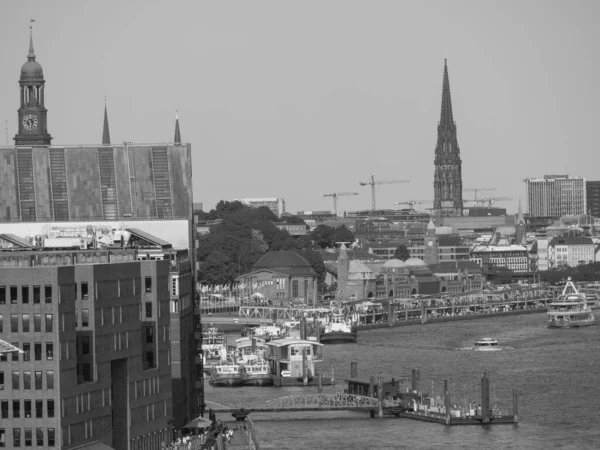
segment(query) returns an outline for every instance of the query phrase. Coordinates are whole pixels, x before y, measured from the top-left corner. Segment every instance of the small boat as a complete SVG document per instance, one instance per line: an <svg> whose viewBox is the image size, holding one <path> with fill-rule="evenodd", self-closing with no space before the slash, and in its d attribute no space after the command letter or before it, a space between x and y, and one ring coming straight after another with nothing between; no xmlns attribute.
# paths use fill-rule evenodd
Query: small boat
<svg viewBox="0 0 600 450"><path fill-rule="evenodd" d="M262 338L267 342L273 339L278 339L284 337L284 330L279 326L274 324L272 325L262 325L253 329L252 331L254 336Z"/></svg>
<svg viewBox="0 0 600 450"><path fill-rule="evenodd" d="M202 342L201 347L202 351L204 372L208 374L210 371L212 365L227 360L227 345L226 336L224 332L215 327L210 327L202 333Z"/></svg>
<svg viewBox="0 0 600 450"><path fill-rule="evenodd" d="M257 386L273 386L273 374L271 373L270 364L262 358L253 360L251 363L244 365L244 376L243 381L244 385Z"/></svg>
<svg viewBox="0 0 600 450"><path fill-rule="evenodd" d="M592 308L588 304L587 299L584 293L580 293L569 277L561 295L560 295L548 305L547 313L548 319L548 326L552 328L566 328L586 326L595 324L595 318L592 312Z"/></svg>
<svg viewBox="0 0 600 450"><path fill-rule="evenodd" d="M244 380L244 370L242 366L232 361L228 361L218 364L212 364L209 383L214 386L239 386L243 384Z"/></svg>
<svg viewBox="0 0 600 450"><path fill-rule="evenodd" d="M498 351L503 349L500 347L496 339L488 338L482 338L474 342L474 346L471 348L476 351Z"/></svg>
<svg viewBox="0 0 600 450"><path fill-rule="evenodd" d="M250 364L257 359L264 359L266 352L266 347L265 340L261 338L247 336L236 339L235 343L236 345L236 360L240 363L244 365Z"/></svg>
<svg viewBox="0 0 600 450"><path fill-rule="evenodd" d="M342 343L355 343L357 339L357 330L356 325L341 309L337 308L332 310L330 314L330 318L320 336L321 342L325 344Z"/></svg>

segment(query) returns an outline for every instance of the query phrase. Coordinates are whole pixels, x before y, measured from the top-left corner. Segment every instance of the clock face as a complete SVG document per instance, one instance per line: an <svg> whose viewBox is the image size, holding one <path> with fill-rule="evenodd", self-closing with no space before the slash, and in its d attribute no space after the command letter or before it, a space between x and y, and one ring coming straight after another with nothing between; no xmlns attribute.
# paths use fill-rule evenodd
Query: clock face
<svg viewBox="0 0 600 450"><path fill-rule="evenodd" d="M26 130L34 130L37 128L38 124L38 120L36 116L34 115L28 115L23 118L23 125Z"/></svg>
<svg viewBox="0 0 600 450"><path fill-rule="evenodd" d="M428 244L428 246L433 246L433 241L429 241Z"/></svg>

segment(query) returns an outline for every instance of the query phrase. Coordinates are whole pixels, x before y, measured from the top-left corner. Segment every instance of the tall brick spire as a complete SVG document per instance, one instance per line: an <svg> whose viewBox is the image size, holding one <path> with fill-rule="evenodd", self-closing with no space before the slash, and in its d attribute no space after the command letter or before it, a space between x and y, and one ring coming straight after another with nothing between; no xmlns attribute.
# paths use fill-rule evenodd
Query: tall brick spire
<svg viewBox="0 0 600 450"><path fill-rule="evenodd" d="M104 117L103 130L102 141L102 145L111 145L108 120L107 114L107 110L106 99L105 100L105 106Z"/></svg>

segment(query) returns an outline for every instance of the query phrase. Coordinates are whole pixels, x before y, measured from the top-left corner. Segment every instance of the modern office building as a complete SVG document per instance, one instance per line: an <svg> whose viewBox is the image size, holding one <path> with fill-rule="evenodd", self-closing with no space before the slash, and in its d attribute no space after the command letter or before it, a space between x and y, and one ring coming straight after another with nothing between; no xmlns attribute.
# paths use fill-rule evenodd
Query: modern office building
<svg viewBox="0 0 600 450"><path fill-rule="evenodd" d="M556 218L567 215L579 215L587 213L587 201L586 178L572 177L568 175L546 175L542 178L530 178L525 180L528 209L529 216L540 217L554 217Z"/></svg>
<svg viewBox="0 0 600 450"><path fill-rule="evenodd" d="M596 218L600 218L600 181L591 181L587 180L586 183L586 193L587 209L586 213Z"/></svg>
<svg viewBox="0 0 600 450"><path fill-rule="evenodd" d="M280 219L285 211L285 202L283 198L243 198L239 200L235 198L235 201L240 201L244 204L254 208L258 208L264 206L268 208Z"/></svg>

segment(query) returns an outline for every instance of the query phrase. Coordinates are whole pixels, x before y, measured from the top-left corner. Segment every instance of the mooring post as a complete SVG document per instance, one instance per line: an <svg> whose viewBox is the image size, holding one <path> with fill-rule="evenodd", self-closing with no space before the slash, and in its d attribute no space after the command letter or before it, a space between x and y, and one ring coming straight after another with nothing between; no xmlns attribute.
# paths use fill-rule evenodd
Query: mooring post
<svg viewBox="0 0 600 450"><path fill-rule="evenodd" d="M513 423L517 424L518 422L518 394L517 389L513 389Z"/></svg>
<svg viewBox="0 0 600 450"><path fill-rule="evenodd" d="M315 329L317 341L318 342L320 343L321 341L321 331L320 322L318 321L316 321L316 329Z"/></svg>
<svg viewBox="0 0 600 450"><path fill-rule="evenodd" d="M355 379L358 377L357 362L351 362L351 366L350 370L351 374L350 375L351 379Z"/></svg>
<svg viewBox="0 0 600 450"><path fill-rule="evenodd" d="M388 320L387 318L388 327L393 327L395 320L394 321L395 318L393 314L393 304L391 298L388 303Z"/></svg>
<svg viewBox="0 0 600 450"><path fill-rule="evenodd" d="M368 393L369 397L374 397L375 391L374 387L375 385L375 377L373 376L369 376L369 389Z"/></svg>
<svg viewBox="0 0 600 450"><path fill-rule="evenodd" d="M335 385L335 368L333 362L334 361L331 361L330 372L331 385Z"/></svg>
<svg viewBox="0 0 600 450"><path fill-rule="evenodd" d="M322 393L322 373L318 373L318 392L319 394Z"/></svg>
<svg viewBox="0 0 600 450"><path fill-rule="evenodd" d="M419 391L419 383L420 373L418 369L412 369L412 375L411 379L412 383L411 387L413 393L418 393Z"/></svg>
<svg viewBox="0 0 600 450"><path fill-rule="evenodd" d="M313 316L313 322L314 334L317 339L317 342L319 342L319 332L318 330L319 324L317 316L315 316L317 315Z"/></svg>
<svg viewBox="0 0 600 450"><path fill-rule="evenodd" d="M378 393L377 391L378 397L378 417L381 418L383 417L384 394L383 389L383 377L379 375L378 380Z"/></svg>
<svg viewBox="0 0 600 450"><path fill-rule="evenodd" d="M306 340L306 330L305 317L301 315L300 320L299 326L300 330L300 339L302 340Z"/></svg>
<svg viewBox="0 0 600 450"><path fill-rule="evenodd" d="M489 380L487 376L487 372L485 370L482 377L481 385L482 399L481 406L482 410L483 424L490 424L490 416L489 393Z"/></svg>
<svg viewBox="0 0 600 450"><path fill-rule="evenodd" d="M303 349L302 352L303 375L303 386L307 386L309 381L308 378L308 365L306 349Z"/></svg>
<svg viewBox="0 0 600 450"><path fill-rule="evenodd" d="M427 313L426 302L423 300L421 300L421 323L423 324L427 323Z"/></svg>
<svg viewBox="0 0 600 450"><path fill-rule="evenodd" d="M450 403L450 399L448 389L448 381L444 379L443 383L444 393L444 399L445 417L446 425L450 425L451 424Z"/></svg>

